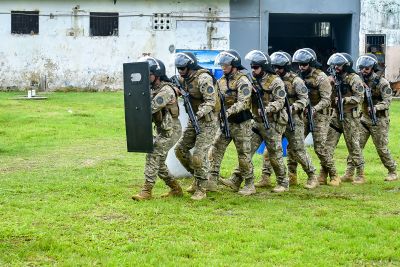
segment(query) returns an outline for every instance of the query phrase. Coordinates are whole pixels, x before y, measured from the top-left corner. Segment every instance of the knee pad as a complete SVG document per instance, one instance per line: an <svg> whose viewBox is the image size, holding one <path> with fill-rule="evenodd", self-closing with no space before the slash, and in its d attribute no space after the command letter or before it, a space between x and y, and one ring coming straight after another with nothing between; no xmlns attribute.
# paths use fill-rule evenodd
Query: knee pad
<svg viewBox="0 0 400 267"><path fill-rule="evenodd" d="M192 166L194 169L198 169L202 167L203 160L201 156L199 155L193 155L192 158Z"/></svg>

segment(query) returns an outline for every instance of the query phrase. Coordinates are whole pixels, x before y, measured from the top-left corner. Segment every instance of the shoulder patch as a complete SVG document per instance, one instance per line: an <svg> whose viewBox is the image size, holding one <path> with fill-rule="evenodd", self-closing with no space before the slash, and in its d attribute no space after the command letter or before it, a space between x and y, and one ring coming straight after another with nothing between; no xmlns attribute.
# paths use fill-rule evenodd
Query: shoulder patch
<svg viewBox="0 0 400 267"><path fill-rule="evenodd" d="M308 91L307 87L303 86L300 91L301 91L302 94L307 94L308 92Z"/></svg>
<svg viewBox="0 0 400 267"><path fill-rule="evenodd" d="M360 85L360 86L357 87L357 91L360 93L363 93L364 91L364 87Z"/></svg>
<svg viewBox="0 0 400 267"><path fill-rule="evenodd" d="M156 103L160 105L163 104L164 100L161 96L160 96L156 98Z"/></svg>
<svg viewBox="0 0 400 267"><path fill-rule="evenodd" d="M278 94L278 96L282 98L285 97L286 93L285 90L281 89L282 90L279 90L277 94Z"/></svg>
<svg viewBox="0 0 400 267"><path fill-rule="evenodd" d="M207 88L207 93L212 94L214 92L214 88L210 86Z"/></svg>
<svg viewBox="0 0 400 267"><path fill-rule="evenodd" d="M250 91L248 87L247 87L243 89L242 88L243 95L246 96L250 95Z"/></svg>
<svg viewBox="0 0 400 267"><path fill-rule="evenodd" d="M392 89L389 87L388 86L385 90L385 93L388 95L392 95Z"/></svg>

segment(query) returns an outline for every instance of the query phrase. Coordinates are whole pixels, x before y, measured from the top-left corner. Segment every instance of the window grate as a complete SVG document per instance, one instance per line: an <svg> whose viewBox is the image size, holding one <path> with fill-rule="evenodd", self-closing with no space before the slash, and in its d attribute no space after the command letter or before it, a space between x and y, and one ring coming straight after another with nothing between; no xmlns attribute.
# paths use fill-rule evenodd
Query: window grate
<svg viewBox="0 0 400 267"><path fill-rule="evenodd" d="M92 12L90 14L90 35L93 36L118 36L118 18L119 14L118 13Z"/></svg>
<svg viewBox="0 0 400 267"><path fill-rule="evenodd" d="M383 35L370 35L366 37L367 45L381 45L385 44L385 36Z"/></svg>
<svg viewBox="0 0 400 267"><path fill-rule="evenodd" d="M39 32L39 11L11 11L11 33L16 34L38 34Z"/></svg>

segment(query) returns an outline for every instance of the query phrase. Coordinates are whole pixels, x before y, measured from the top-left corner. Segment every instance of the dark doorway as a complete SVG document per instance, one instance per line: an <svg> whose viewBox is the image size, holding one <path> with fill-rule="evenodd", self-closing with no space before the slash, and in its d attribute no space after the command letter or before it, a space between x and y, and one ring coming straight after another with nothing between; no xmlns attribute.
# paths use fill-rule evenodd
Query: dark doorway
<svg viewBox="0 0 400 267"><path fill-rule="evenodd" d="M340 15L326 14L315 15L313 14L275 14L271 13L269 16L269 27L268 50L268 54L281 50L288 52L292 55L298 49L308 47L316 51L319 61L326 67L327 60L332 53L337 52L344 52L351 53L351 30L352 14L338 14Z"/></svg>

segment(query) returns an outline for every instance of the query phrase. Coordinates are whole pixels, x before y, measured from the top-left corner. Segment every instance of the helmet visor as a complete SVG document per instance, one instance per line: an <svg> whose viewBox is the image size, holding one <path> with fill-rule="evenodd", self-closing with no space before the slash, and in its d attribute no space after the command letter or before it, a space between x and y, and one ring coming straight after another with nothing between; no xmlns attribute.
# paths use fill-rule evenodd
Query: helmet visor
<svg viewBox="0 0 400 267"><path fill-rule="evenodd" d="M341 66L349 62L346 58L346 57L339 53L334 53L328 60L327 65L332 66Z"/></svg>
<svg viewBox="0 0 400 267"><path fill-rule="evenodd" d="M309 51L305 49L300 49L296 51L293 56L293 62L298 63L309 63L314 60L316 60L316 59L313 54Z"/></svg>
<svg viewBox="0 0 400 267"><path fill-rule="evenodd" d="M258 50L253 50L246 54L245 59L254 63L258 63L260 64L265 63L269 63L268 60L268 59L265 54Z"/></svg>
<svg viewBox="0 0 400 267"><path fill-rule="evenodd" d="M373 67L378 62L373 57L366 55L362 56L360 56L357 61L356 64L357 69L361 69L365 67L370 68L368 67Z"/></svg>
<svg viewBox="0 0 400 267"><path fill-rule="evenodd" d="M176 53L175 56L175 66L178 68L183 68L188 66L188 64L193 63L193 59L191 58L187 55L183 53Z"/></svg>
<svg viewBox="0 0 400 267"><path fill-rule="evenodd" d="M226 65L231 65L233 60L238 60L238 58L234 55L228 52L224 52L226 51L219 53L215 59L215 65L221 65L219 66Z"/></svg>
<svg viewBox="0 0 400 267"><path fill-rule="evenodd" d="M276 52L272 54L271 55L271 64L273 65L282 66L289 65L291 64L291 60L289 56L281 52Z"/></svg>
<svg viewBox="0 0 400 267"><path fill-rule="evenodd" d="M143 57L138 60L138 62L145 62L147 61L149 65L149 68L150 72L154 72L152 71L160 69L160 67L158 63L155 58L147 56L145 57Z"/></svg>

